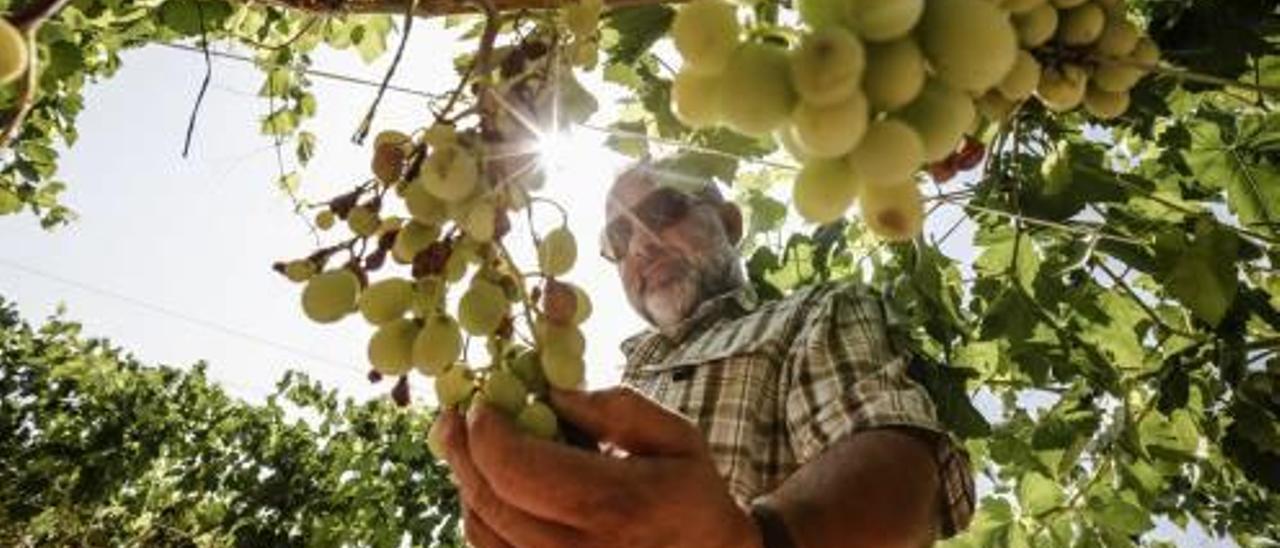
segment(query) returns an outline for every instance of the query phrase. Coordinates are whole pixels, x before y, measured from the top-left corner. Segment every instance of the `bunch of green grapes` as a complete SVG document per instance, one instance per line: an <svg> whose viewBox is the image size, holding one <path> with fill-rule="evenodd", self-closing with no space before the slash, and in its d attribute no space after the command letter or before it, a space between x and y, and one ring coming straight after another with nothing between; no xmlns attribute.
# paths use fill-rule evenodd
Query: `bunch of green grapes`
<svg viewBox="0 0 1280 548"><path fill-rule="evenodd" d="M1005 0L1004 5L1013 12L1021 49L1014 69L999 86L998 93L990 93L979 100L984 113L995 119L1003 118L1020 102L1033 95L1048 109L1054 112L1067 112L1082 105L1089 114L1101 120L1110 120L1123 114L1129 106L1129 91L1159 62L1160 54L1154 42L1129 18L1124 0Z"/></svg>
<svg viewBox="0 0 1280 548"><path fill-rule="evenodd" d="M692 128L723 126L749 136L771 136L802 164L791 193L797 213L813 223L827 223L842 217L856 203L869 230L888 240L912 239L922 229L924 208L917 184L923 167L940 180L978 165L986 146L971 137L984 120L1001 122L1018 103L1034 96L1057 112L1082 103L1098 118L1117 117L1127 105L1127 92L1158 58L1153 43L1125 18L1123 0L797 0L802 29L744 29L737 5L724 0L694 0L678 9L670 33L683 62L672 83L672 112Z"/></svg>
<svg viewBox="0 0 1280 548"><path fill-rule="evenodd" d="M536 35L512 46L496 50L492 74L478 75L495 83L479 92L475 105L467 111L473 126L439 116L433 124L409 134L388 130L377 135L372 148L372 179L323 205L314 222L320 229L335 230L343 222L352 237L299 259L276 264L277 271L302 286L302 313L318 323L333 323L357 314L376 328L366 347L371 378L400 377L392 395L400 404L408 404L408 375L415 372L431 378L441 407L465 406L479 399L506 413L528 433L551 440L563 436L558 422L547 401L549 387L568 389L583 385L585 339L579 328L593 309L586 291L564 280L577 260L577 239L563 223L540 234L530 226L537 253L537 267L516 265L505 244L512 232L508 216L547 201L531 196L541 180L523 176L526 171L536 171L536 151L530 147L517 154L513 144L529 144L530 136L550 129L509 125L511 109L538 109L546 87L562 81L555 72L581 61L564 54L580 49L581 40L594 40L600 6L583 5L578 12L566 13L561 24L570 28L570 41L558 34ZM372 274L394 264L401 272L374 279ZM485 352L468 352L472 340L483 340ZM385 214L393 210L404 211L404 216Z"/></svg>

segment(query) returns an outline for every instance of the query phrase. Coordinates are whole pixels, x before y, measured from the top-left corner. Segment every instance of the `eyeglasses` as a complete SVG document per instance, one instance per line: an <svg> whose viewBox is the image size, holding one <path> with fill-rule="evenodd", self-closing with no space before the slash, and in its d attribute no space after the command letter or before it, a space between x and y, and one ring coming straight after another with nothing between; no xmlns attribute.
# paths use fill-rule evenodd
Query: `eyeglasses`
<svg viewBox="0 0 1280 548"><path fill-rule="evenodd" d="M635 230L632 224L632 219L638 220L650 231L656 233L677 223L685 218L696 204L697 198L683 192L670 188L660 188L653 191L628 212L624 212L608 223L601 236L601 255L610 262L619 262L626 255Z"/></svg>

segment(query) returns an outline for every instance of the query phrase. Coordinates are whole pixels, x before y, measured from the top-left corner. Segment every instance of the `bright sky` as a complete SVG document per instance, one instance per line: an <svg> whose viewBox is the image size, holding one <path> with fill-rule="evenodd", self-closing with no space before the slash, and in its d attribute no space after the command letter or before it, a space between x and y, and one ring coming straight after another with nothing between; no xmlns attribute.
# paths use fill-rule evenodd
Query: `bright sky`
<svg viewBox="0 0 1280 548"><path fill-rule="evenodd" d="M364 347L372 329L356 315L330 326L312 323L303 316L298 303L300 288L269 270L273 261L304 256L316 247L306 226L292 211L292 201L273 185L278 168L273 141L258 134L258 120L268 107L256 94L262 77L252 65L214 57L213 81L200 112L191 158L181 158L183 135L204 68L200 55L158 46L125 54L123 68L116 77L88 88L87 107L79 120L80 141L64 155L60 177L71 183L63 199L81 215L75 223L51 232L42 231L30 215L0 217L0 294L17 302L27 319L41 320L65 302L71 318L84 323L89 334L108 337L146 362L186 366L202 359L209 361L209 375L236 394L256 401L267 394L285 369L298 368L355 398L387 393L391 383L369 385ZM583 129L564 138L576 152L561 159L561 175L547 186L547 194L569 209L571 230L578 236L580 261L567 279L591 289L596 311L587 323L589 384L596 387L616 383L620 361L617 343L644 325L628 307L611 265L597 257L604 192L624 159L602 147L602 134ZM307 127L320 138L316 157L304 173L301 194L314 201L334 196L369 176L367 147L358 147L348 140L375 95L373 88L314 78L320 114ZM456 81L450 65L457 43L433 25L418 25L394 85L442 93ZM422 98L388 91L379 110L374 127L411 131L426 122L428 114ZM366 67L353 52L318 54L315 68L380 82L390 54L381 63ZM516 232L513 252L529 261L527 235ZM287 171L293 167L293 147L286 142L283 153Z"/></svg>
<svg viewBox="0 0 1280 548"><path fill-rule="evenodd" d="M268 107L256 94L263 76L250 64L214 58L213 82L200 111L191 158L180 157L186 124L204 69L201 56L185 51L154 46L125 54L123 68L114 78L87 88L86 108L79 118L80 141L63 156L60 178L71 183L62 199L81 215L73 224L47 233L27 214L0 218L0 296L13 301L28 320L41 321L65 303L69 318L84 324L89 335L107 337L146 363L185 366L203 360L209 363L209 376L240 397L260 402L287 368L302 370L343 394L360 399L385 395L392 385L368 383L365 346L372 329L356 315L329 326L312 323L301 314L298 287L270 270L273 261L304 256L316 246L287 196L273 186L278 168L274 143L257 132L258 120ZM602 146L603 134L581 129L565 137L568 153L562 158L560 175L547 185L546 193L568 209L571 229L579 238L579 263L568 279L591 290L595 312L586 324L589 386L600 387L616 383L622 358L617 343L644 326L627 304L612 266L598 258L597 239L603 216L604 193L624 159ZM348 140L374 96L373 88L313 78L320 111L306 127L320 138L316 157L304 173L301 194L312 201L333 197L368 177L368 151ZM450 64L459 44L434 23L418 25L393 85L443 93L456 81ZM373 128L410 131L426 123L428 115L422 98L388 91ZM355 53L318 54L314 68L380 82L390 55L371 67L361 63ZM582 78L604 107L591 122L599 127L609 123L619 90L602 88L598 73ZM1199 547L1211 543L1196 527L1185 537L1165 522L1156 535ZM962 227L945 250L953 258L971 254L970 227ZM930 231L946 231L957 212L952 208L930 218ZM529 262L527 236L514 245L516 255ZM414 375L415 399L427 395L427 382ZM282 151L287 170L293 169L293 147L287 142Z"/></svg>

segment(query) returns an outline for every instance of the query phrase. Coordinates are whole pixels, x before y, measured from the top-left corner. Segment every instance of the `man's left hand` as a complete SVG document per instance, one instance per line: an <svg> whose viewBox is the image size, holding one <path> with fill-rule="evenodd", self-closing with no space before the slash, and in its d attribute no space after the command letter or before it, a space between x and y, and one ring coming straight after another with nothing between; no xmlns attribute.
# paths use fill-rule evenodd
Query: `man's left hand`
<svg viewBox="0 0 1280 548"><path fill-rule="evenodd" d="M480 548L649 547L758 547L758 533L744 509L732 498L713 463L701 434L689 421L626 387L593 392L554 391L552 401L561 419L570 421L593 437L628 453L624 459L523 435L502 413L486 405L474 405L466 418L451 410L441 416L447 459L455 475L465 511L465 532L470 543Z"/></svg>

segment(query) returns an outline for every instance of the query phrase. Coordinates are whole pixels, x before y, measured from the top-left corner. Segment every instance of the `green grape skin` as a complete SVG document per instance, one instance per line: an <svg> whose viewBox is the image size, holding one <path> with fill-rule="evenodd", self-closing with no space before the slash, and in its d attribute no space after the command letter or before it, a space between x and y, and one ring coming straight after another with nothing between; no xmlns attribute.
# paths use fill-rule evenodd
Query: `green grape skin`
<svg viewBox="0 0 1280 548"><path fill-rule="evenodd" d="M353 233L363 237L369 237L375 235L381 225L381 220L373 209L363 205L354 207L348 214L347 221L349 227Z"/></svg>
<svg viewBox="0 0 1280 548"><path fill-rule="evenodd" d="M359 309L366 321L374 325L382 325L402 317L410 308L414 295L414 285L412 281L398 278L390 278L373 283L360 294Z"/></svg>
<svg viewBox="0 0 1280 548"><path fill-rule="evenodd" d="M466 366L460 363L455 363L442 373L435 377L434 385L439 405L443 408L452 407L464 403L471 397L475 390L475 385Z"/></svg>
<svg viewBox="0 0 1280 548"><path fill-rule="evenodd" d="M713 127L721 121L720 102L720 78L718 74L704 74L686 69L679 71L673 79L671 93L673 114L685 125L695 129Z"/></svg>
<svg viewBox="0 0 1280 548"><path fill-rule="evenodd" d="M1004 11L988 2L981 0L930 0L926 8L917 33L922 48L939 78L956 88L973 93L982 93L999 83L1013 66L1018 48L1017 32Z"/></svg>
<svg viewBox="0 0 1280 548"><path fill-rule="evenodd" d="M328 230L334 226L336 222L336 217L332 211L328 210L323 210L317 214L314 221L317 228L321 230Z"/></svg>
<svg viewBox="0 0 1280 548"><path fill-rule="evenodd" d="M966 95L937 80L931 80L917 99L899 112L900 119L916 130L925 146L925 160L935 162L946 158L971 125L976 116L976 111L972 100Z"/></svg>
<svg viewBox="0 0 1280 548"><path fill-rule="evenodd" d="M285 275L288 280L298 283L303 282L311 279L316 273L317 269L316 265L311 261L303 259L288 262L285 267Z"/></svg>
<svg viewBox="0 0 1280 548"><path fill-rule="evenodd" d="M853 149L864 135L869 119L869 108L866 100L861 92L856 91L840 103L825 107L812 105L806 102L801 102L794 111L791 118L795 139L807 157L819 159L840 157Z"/></svg>
<svg viewBox="0 0 1280 548"><path fill-rule="evenodd" d="M406 373L413 368L412 359L415 340L420 331L416 321L409 319L398 319L379 327L371 338L368 347L368 359L375 370L385 376L398 376Z"/></svg>
<svg viewBox="0 0 1280 548"><path fill-rule="evenodd" d="M857 0L846 2L845 20L863 39L870 41L882 42L901 38L915 28L926 8L926 0Z"/></svg>
<svg viewBox="0 0 1280 548"><path fill-rule="evenodd" d="M904 241L912 239L919 234L922 228L924 215L922 198L918 187L912 180L898 184L890 185L864 185L860 198L861 215L864 223L871 232L884 239L891 241Z"/></svg>
<svg viewBox="0 0 1280 548"><path fill-rule="evenodd" d="M405 224L397 234L392 249L392 257L399 264L411 264L418 253L424 250L440 237L440 228L436 225L428 225L414 220Z"/></svg>
<svg viewBox="0 0 1280 548"><path fill-rule="evenodd" d="M724 122L728 127L742 134L752 136L765 136L788 120L797 100L797 95L791 84L789 59L784 49L776 45L754 42L748 42L739 46L730 58L728 65L721 77L721 105Z"/></svg>
<svg viewBox="0 0 1280 548"><path fill-rule="evenodd" d="M695 0L678 9L671 26L671 34L677 50L685 60L685 68L708 74L722 72L738 44L738 37L740 30L735 7L731 4L722 0Z"/></svg>
<svg viewBox="0 0 1280 548"><path fill-rule="evenodd" d="M829 27L804 36L798 48L790 54L790 73L796 89L803 101L814 106L831 106L842 102L857 91L866 63L864 48L856 36L840 27Z"/></svg>
<svg viewBox="0 0 1280 548"><path fill-rule="evenodd" d="M413 362L421 373L428 376L436 376L440 374L461 355L463 341L459 326L453 319L446 315L436 315L429 318L414 340L412 350Z"/></svg>
<svg viewBox="0 0 1280 548"><path fill-rule="evenodd" d="M559 276L565 274L571 270L576 262L577 254L577 244L574 235L565 227L559 227L547 233L537 247L539 268L547 276Z"/></svg>
<svg viewBox="0 0 1280 548"><path fill-rule="evenodd" d="M302 293L302 304L305 315L312 320L321 323L330 323L338 321L356 309L360 291L360 282L357 276L349 270L343 268L316 275L306 285Z"/></svg>
<svg viewBox="0 0 1280 548"><path fill-rule="evenodd" d="M566 326L558 326L544 322L538 324L540 348L539 357L544 376L551 386L561 389L575 389L582 383L585 376L585 364L583 357L585 342L582 334L576 327Z"/></svg>
<svg viewBox="0 0 1280 548"><path fill-rule="evenodd" d="M533 394L545 394L548 388L548 384L542 370L539 353L531 349L525 349L517 353L510 363L510 369Z"/></svg>
<svg viewBox="0 0 1280 548"><path fill-rule="evenodd" d="M413 219L422 224L432 226L440 226L448 220L446 203L430 193L420 184L407 184L404 188L402 197L409 212Z"/></svg>
<svg viewBox="0 0 1280 548"><path fill-rule="evenodd" d="M510 372L500 369L490 371L482 389L486 401L511 416L517 416L524 407L528 396L528 391L520 379Z"/></svg>
<svg viewBox="0 0 1280 548"><path fill-rule="evenodd" d="M437 414L428 432L427 444L430 452L437 460L444 461L446 457L446 444L444 439L443 418L441 415Z"/></svg>
<svg viewBox="0 0 1280 548"><path fill-rule="evenodd" d="M478 336L488 336L496 330L508 311L508 301L501 287L486 280L475 278L468 289L462 296L459 302L459 310L458 317L459 323L468 333Z"/></svg>
<svg viewBox="0 0 1280 548"><path fill-rule="evenodd" d="M15 81L27 71L29 56L27 42L21 31L6 19L0 17L0 85L7 85Z"/></svg>
<svg viewBox="0 0 1280 548"><path fill-rule="evenodd" d="M881 44L869 44L867 48L867 63L862 84L863 90L872 108L877 111L892 112L908 104L918 96L926 81L926 59L913 38L907 37L902 39Z"/></svg>
<svg viewBox="0 0 1280 548"><path fill-rule="evenodd" d="M557 417L552 409L544 403L535 401L524 407L517 418L517 424L521 430L537 438L545 440L553 440L557 435L559 430Z"/></svg>
<svg viewBox="0 0 1280 548"><path fill-rule="evenodd" d="M897 120L887 118L871 124L859 145L847 156L847 162L865 184L885 184L909 179L924 161L924 144L918 133L908 125Z"/></svg>
<svg viewBox="0 0 1280 548"><path fill-rule="evenodd" d="M1052 6L1048 4L1043 4L1024 13L1015 15L1013 20L1016 28L1020 45L1025 48L1035 48L1044 44L1053 37L1059 25L1059 12Z"/></svg>
<svg viewBox="0 0 1280 548"><path fill-rule="evenodd" d="M807 221L820 224L829 223L841 217L855 201L861 184L856 174L843 159L813 159L806 163L797 177L793 187L792 200L799 214Z"/></svg>

